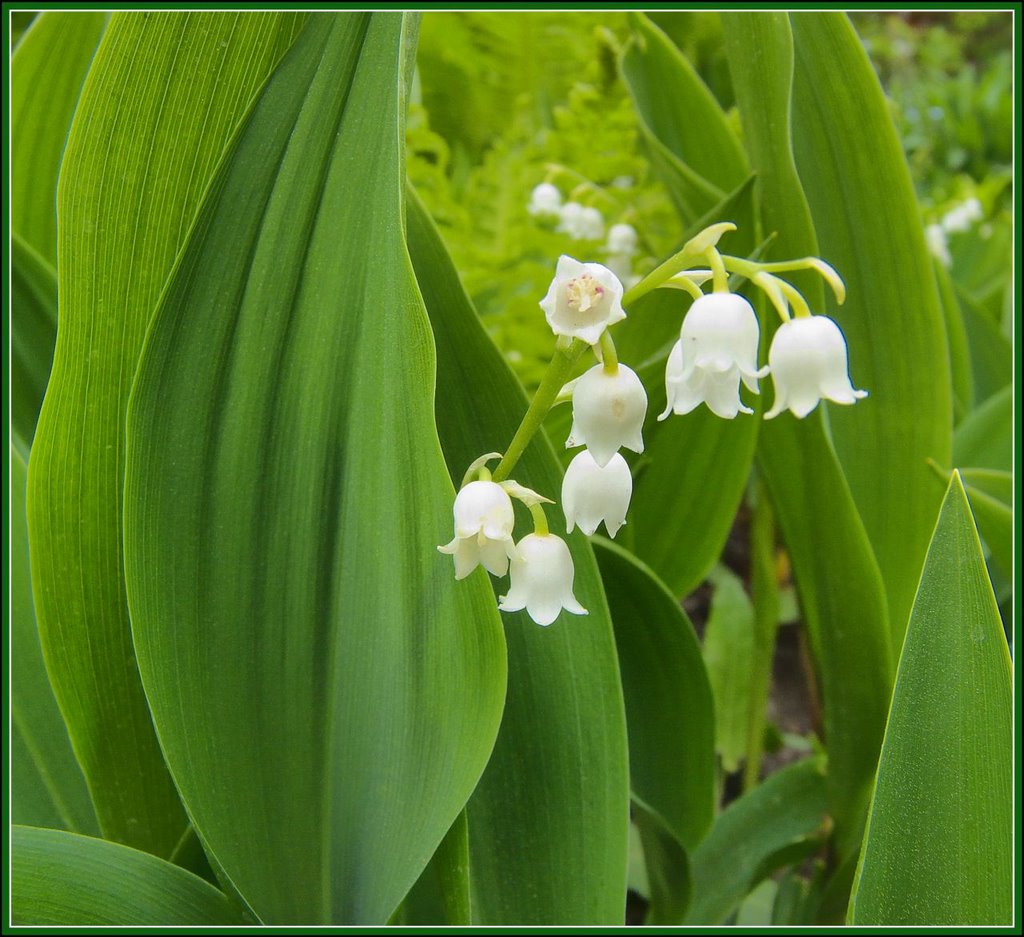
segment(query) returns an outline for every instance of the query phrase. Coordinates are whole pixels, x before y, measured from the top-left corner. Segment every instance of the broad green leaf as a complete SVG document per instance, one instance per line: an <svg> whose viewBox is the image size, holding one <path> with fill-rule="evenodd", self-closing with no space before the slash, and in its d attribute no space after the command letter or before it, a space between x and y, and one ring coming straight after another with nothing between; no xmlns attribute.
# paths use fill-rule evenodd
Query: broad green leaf
<svg viewBox="0 0 1024 937"><path fill-rule="evenodd" d="M403 901L399 913L399 919L390 921L405 926L468 926L472 924L472 912L468 825L464 809L458 816L417 881Z"/></svg>
<svg viewBox="0 0 1024 937"><path fill-rule="evenodd" d="M110 842L62 831L14 826L11 841L11 919L16 926L240 926L246 923L222 893L195 875L150 854Z"/></svg>
<svg viewBox="0 0 1024 937"><path fill-rule="evenodd" d="M719 419L702 406L690 414L658 420L666 403L664 372L668 352L677 338L690 299L682 291L661 289L643 298L617 330L624 338L620 359L628 363L632 349L650 400L644 430L646 449L638 464L629 525L623 530L623 541L658 574L677 596L685 596L699 585L717 561L733 523L748 478L761 420L745 415L731 421ZM685 233L688 238L714 220L734 220L740 230L727 236L728 249L744 257L754 250L754 216L752 176ZM747 394L746 401L756 408L758 399ZM672 330L664 342L666 322ZM706 484L713 475L716 484Z"/></svg>
<svg viewBox="0 0 1024 937"><path fill-rule="evenodd" d="M733 129L729 126L717 102L692 66L666 35L645 16L637 12L630 15L633 34L622 60L622 72L644 128L686 168L724 193L732 191L748 174L746 157ZM715 202L705 200L696 206L699 215ZM673 93L665 94L666 87L671 88Z"/></svg>
<svg viewBox="0 0 1024 937"><path fill-rule="evenodd" d="M458 584L436 545L451 528L452 491L436 436L432 403L434 358L426 316L402 237L404 72L416 21L399 13L316 15L270 79L217 175L151 327L129 405L125 492L125 565L136 653L161 744L197 829L220 869L266 923L384 924L413 884L469 797L487 761L497 732L505 689L505 656L500 621L483 571Z"/></svg>
<svg viewBox="0 0 1024 937"><path fill-rule="evenodd" d="M885 593L878 566L842 470L827 435L823 415L815 412L800 422L787 413L761 427L757 457L793 567L805 621L817 663L823 696L825 738L829 754L828 775L830 802L843 855L853 851L858 844L885 721L892 677L892 668ZM733 79L753 167L760 175L763 231L779 234L771 246L773 259L814 255L818 252L813 225L794 162L790 142L789 105L793 71L793 42L786 14L760 12L722 14ZM793 277L810 301L820 308L824 289L816 277ZM763 316L765 344L769 343L775 324Z"/></svg>
<svg viewBox="0 0 1024 937"><path fill-rule="evenodd" d="M959 468L959 473L971 506L979 532L989 550L998 570L1008 577L1013 570L1013 476L1009 471L981 468ZM943 484L947 486L952 479L953 472L936 467L936 473Z"/></svg>
<svg viewBox="0 0 1024 937"><path fill-rule="evenodd" d="M646 809L642 804L634 803L633 819L642 843L649 896L648 912L644 923L651 926L668 925L678 925L682 922L692 897L692 882L688 855L676 835L666 827L663 820Z"/></svg>
<svg viewBox="0 0 1024 937"><path fill-rule="evenodd" d="M766 927L772 924L774 906L777 900L779 885L772 879L765 879L745 898L736 913L735 923L736 927Z"/></svg>
<svg viewBox="0 0 1024 937"><path fill-rule="evenodd" d="M942 309L909 172L880 84L861 42L843 13L795 13L791 15L795 55L792 108L796 163L812 215L820 253L844 278L849 299L841 308L830 299L820 310L837 319L848 341L851 376L856 386L867 389L871 396L852 407L829 407L828 415L835 446L880 567L887 592L892 651L899 649L938 503L934 486L927 483L928 457L947 465L951 448L952 408L949 355Z"/></svg>
<svg viewBox="0 0 1024 937"><path fill-rule="evenodd" d="M25 517L26 466L22 454L12 445L10 450L11 516L10 566L11 580L11 720L13 725L11 810L13 822L33 826L44 825L86 833L97 832L96 820L82 774L71 748L66 728L52 691L42 657L32 600L29 564L29 547Z"/></svg>
<svg viewBox="0 0 1024 937"><path fill-rule="evenodd" d="M777 867L785 864L789 847L809 848L815 841L826 816L826 786L818 759L809 759L779 770L762 784L733 803L717 819L708 836L692 854L693 900L685 919L686 924L710 926L724 923L748 893Z"/></svg>
<svg viewBox="0 0 1024 937"><path fill-rule="evenodd" d="M698 844L712 824L715 799L715 715L709 681L693 626L672 594L639 560L612 542L597 537L592 541L600 567L614 627L627 716L631 782L634 799L643 805L689 850Z"/></svg>
<svg viewBox="0 0 1024 937"><path fill-rule="evenodd" d="M850 907L850 922L856 925L1009 925L1013 918L1013 705L1011 660L963 485L955 473L946 493L925 562L900 661L862 853Z"/></svg>
<svg viewBox="0 0 1024 937"><path fill-rule="evenodd" d="M123 579L122 508L125 409L142 342L156 302L215 166L252 97L291 40L302 15L266 13L114 13L89 72L68 139L58 190L60 326L52 371L29 464L29 524L36 612L47 666L105 836L168 857L187 823L155 736L134 657Z"/></svg>
<svg viewBox="0 0 1024 937"><path fill-rule="evenodd" d="M728 773L736 772L746 752L749 726L750 694L754 648L754 611L741 579L725 567L718 567L710 578L714 589L703 641L703 655L714 699L716 749L722 760L723 769Z"/></svg>
<svg viewBox="0 0 1024 937"><path fill-rule="evenodd" d="M957 292L968 339L974 385L975 402L982 403L1013 382L1013 349L1010 341L1002 332L999 325L964 290Z"/></svg>
<svg viewBox="0 0 1024 937"><path fill-rule="evenodd" d="M12 429L26 453L32 442L40 408L49 378L56 334L57 284L55 272L14 230L11 240L11 414Z"/></svg>
<svg viewBox="0 0 1024 937"><path fill-rule="evenodd" d="M977 407L957 428L954 437L952 461L954 466L986 468L1010 472L1012 465L1013 439L1013 387L1008 385L1002 390L994 394Z"/></svg>
<svg viewBox="0 0 1024 937"><path fill-rule="evenodd" d="M958 424L974 407L974 388L969 340L960 303L952 280L948 271L941 262L933 258L932 263L942 307L948 344L955 420Z"/></svg>
<svg viewBox="0 0 1024 937"><path fill-rule="evenodd" d="M474 924L622 924L628 836L629 786L625 718L613 633L597 566L585 537L578 531L567 537L575 568L575 595L590 612L585 618L563 615L547 628L540 628L524 612L504 616L509 658L509 689L501 729L492 758L468 806ZM433 224L414 195L408 199L408 239L417 276L430 316L438 351L437 426L451 475L458 483L469 463L481 454L505 447L527 407L523 391L479 322ZM542 437L533 440L513 474L518 481L549 497L559 498L561 473L551 448ZM564 536L564 522L559 509L547 511L552 531ZM447 538L450 520L435 535ZM508 590L504 582L494 582L497 593Z"/></svg>
<svg viewBox="0 0 1024 937"><path fill-rule="evenodd" d="M57 262L57 222L56 199L58 174L68 132L83 83L107 21L107 14L100 12L49 11L41 13L34 21L10 60L11 194L11 226L39 255L43 262L54 268Z"/></svg>

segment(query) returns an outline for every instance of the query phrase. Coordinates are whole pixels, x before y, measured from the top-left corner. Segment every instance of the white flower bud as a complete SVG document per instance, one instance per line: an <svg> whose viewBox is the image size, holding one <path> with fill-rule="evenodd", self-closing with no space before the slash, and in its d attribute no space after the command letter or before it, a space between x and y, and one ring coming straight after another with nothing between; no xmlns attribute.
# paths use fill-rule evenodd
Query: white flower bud
<svg viewBox="0 0 1024 937"><path fill-rule="evenodd" d="M621 282L608 268L596 263L583 263L563 254L557 264L555 276L546 295L539 303L554 334L580 339L591 345L596 344L605 328L625 318L626 314L621 305L623 290Z"/></svg>
<svg viewBox="0 0 1024 937"><path fill-rule="evenodd" d="M667 409L658 418L663 421L671 411L681 415L691 411L703 402L719 417L731 419L741 412L750 414L752 410L741 403L739 387L741 379L751 391L758 392L758 379L768 374L768 368L757 369L759 326L753 307L743 297L732 293L712 293L697 299L692 305L683 322L680 341L672 348L666 368Z"/></svg>
<svg viewBox="0 0 1024 937"><path fill-rule="evenodd" d="M587 536L594 534L602 520L609 535L612 539L624 523L632 492L632 476L628 465L620 453L616 453L603 469L598 465L588 450L583 450L575 456L565 472L562 488L562 504L569 533L578 525Z"/></svg>
<svg viewBox="0 0 1024 937"><path fill-rule="evenodd" d="M512 558L509 594L500 597L499 610L511 612L526 609L533 621L542 626L550 625L563 609L577 615L589 614L576 599L573 593L574 566L569 549L560 537L550 534L529 534L517 544L517 555Z"/></svg>
<svg viewBox="0 0 1024 937"><path fill-rule="evenodd" d="M604 234L604 222L602 214L598 209L591 207L586 207L576 202L571 201L563 205L559 214L559 224L556 230L567 234L575 240L600 240Z"/></svg>
<svg viewBox="0 0 1024 937"><path fill-rule="evenodd" d="M791 320L780 326L774 337L769 353L769 362L773 376L776 395L774 405L765 417L771 420L786 408L802 419L816 407L821 398L847 406L867 396L867 391L854 389L848 375L848 355L846 341L838 325L829 317L816 315Z"/></svg>
<svg viewBox="0 0 1024 937"><path fill-rule="evenodd" d="M438 547L440 552L453 556L457 581L466 578L480 563L495 576L503 576L507 571L509 558L516 554L512 534L514 523L514 511L510 497L499 484L489 481L478 480L468 484L457 493L453 509L455 538L449 543Z"/></svg>
<svg viewBox="0 0 1024 937"><path fill-rule="evenodd" d="M614 225L609 229L607 241L605 247L606 252L610 254L631 256L636 253L638 240L637 232L631 225L624 223L619 223Z"/></svg>
<svg viewBox="0 0 1024 937"><path fill-rule="evenodd" d="M952 258L949 250L947 234L943 227L937 223L926 226L925 233L926 242L929 252L947 268L952 265Z"/></svg>
<svg viewBox="0 0 1024 937"><path fill-rule="evenodd" d="M558 217L562 206L562 196L557 187L549 183L541 183L532 190L531 199L527 207L530 215L540 217Z"/></svg>
<svg viewBox="0 0 1024 937"><path fill-rule="evenodd" d="M573 390L573 422L566 449L585 444L599 467L605 467L622 446L638 453L643 452L642 428L647 406L647 396L639 377L629 368L620 364L615 374L606 373L603 365L596 365L579 378Z"/></svg>
<svg viewBox="0 0 1024 937"><path fill-rule="evenodd" d="M593 207L585 207L580 215L579 238L587 240L600 240L604 235L604 220L600 211Z"/></svg>

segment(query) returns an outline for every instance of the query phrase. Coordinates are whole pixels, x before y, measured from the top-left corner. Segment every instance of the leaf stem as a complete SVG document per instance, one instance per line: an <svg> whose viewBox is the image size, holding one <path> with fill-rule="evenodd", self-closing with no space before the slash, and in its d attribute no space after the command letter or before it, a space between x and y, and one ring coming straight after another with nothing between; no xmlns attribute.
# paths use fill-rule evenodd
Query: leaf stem
<svg viewBox="0 0 1024 937"><path fill-rule="evenodd" d="M493 481L499 482L507 478L546 417L568 377L576 360L587 346L579 340L573 340L566 349L556 346L555 353L526 413L504 455L492 476Z"/></svg>

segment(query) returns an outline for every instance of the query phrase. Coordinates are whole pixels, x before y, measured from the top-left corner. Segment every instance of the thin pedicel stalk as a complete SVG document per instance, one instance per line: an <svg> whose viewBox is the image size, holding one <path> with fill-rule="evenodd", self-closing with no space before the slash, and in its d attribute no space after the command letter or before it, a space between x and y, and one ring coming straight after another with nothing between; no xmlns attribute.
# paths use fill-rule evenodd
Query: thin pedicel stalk
<svg viewBox="0 0 1024 937"><path fill-rule="evenodd" d="M499 464L492 474L493 481L499 482L507 478L546 417L571 372L573 365L585 348L586 344L574 339L567 347L559 348L556 344L556 351L523 419Z"/></svg>

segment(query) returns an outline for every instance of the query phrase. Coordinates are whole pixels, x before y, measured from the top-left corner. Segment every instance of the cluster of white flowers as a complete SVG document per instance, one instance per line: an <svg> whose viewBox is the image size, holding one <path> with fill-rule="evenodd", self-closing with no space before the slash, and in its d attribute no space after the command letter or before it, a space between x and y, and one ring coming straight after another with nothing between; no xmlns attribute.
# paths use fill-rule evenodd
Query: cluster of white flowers
<svg viewBox="0 0 1024 937"><path fill-rule="evenodd" d="M816 258L771 266L719 256L712 240L731 224L709 227L708 240L694 249L717 265L717 272L691 271L692 279L681 273L696 297L683 321L665 369L667 407L658 419L689 413L704 402L715 415L728 419L753 411L740 400L740 384L759 394L759 380L772 374L776 398L765 418L774 418L787 409L802 419L823 399L849 405L867 394L854 388L848 374L847 345L839 326L827 316L811 314L798 292L766 270L815 268L833 283L841 302L843 286L834 271ZM564 254L558 262L554 279L540 305L561 349L592 350L599 361L555 395L556 382L535 418L536 426L554 401L572 399L572 426L565 447L585 447L573 458L562 479L561 500L568 533L578 527L589 537L603 523L610 538L625 524L633 487L631 470L620 450L644 451L642 431L648 405L647 394L636 372L619 362L608 330L625 317L623 284L614 271L599 263L582 263ZM491 452L471 465L454 505L455 539L438 549L454 557L456 579L463 579L481 564L495 577L510 573L510 589L498 602L504 612L525 609L536 623L548 626L564 610L576 615L588 614L573 595L574 566L566 541L549 531L542 504L552 502L513 481L500 481L505 460L492 478L485 461L501 454ZM723 265L727 260L770 294L784 320L772 339L767 366L758 367L759 323L752 305L740 295L729 292ZM637 246L636 231L627 224L612 227L606 248L609 255L631 257ZM535 531L515 543L512 497L523 501L534 515ZM537 186L530 207L550 211L561 198L554 186ZM697 284L712 276L716 291L704 295ZM640 289L650 289L665 282L665 276ZM795 303L796 317L790 315L787 295ZM509 469L522 449L521 444L509 461ZM569 365L554 380L564 381Z"/></svg>
<svg viewBox="0 0 1024 937"><path fill-rule="evenodd" d="M940 218L938 223L929 224L925 229L926 243L932 255L947 267L952 266L952 259L949 249L949 235L968 231L984 218L984 210L980 201L974 196L956 205Z"/></svg>
<svg viewBox="0 0 1024 937"><path fill-rule="evenodd" d="M564 203L561 191L553 183L545 182L536 186L532 191L530 200L527 206L528 213L542 222L557 222L556 230L575 240L600 241L605 235L605 221L601 211L594 207L584 205L572 199Z"/></svg>
<svg viewBox="0 0 1024 937"><path fill-rule="evenodd" d="M749 301L734 293L712 293L695 300L683 321L680 339L671 350L666 369L667 408L658 418L663 421L670 413L687 414L703 403L720 418L733 419L740 413L753 413L740 399L740 381L753 393L759 393L758 380L772 374L776 392L774 406L764 416L770 420L787 408L800 419L808 415L822 398L841 404L851 404L867 395L863 390L854 390L848 375L846 342L838 326L830 317L815 315L792 319L782 324L776 332L769 351L769 365L758 369L759 322Z"/></svg>

